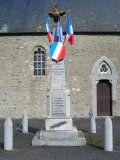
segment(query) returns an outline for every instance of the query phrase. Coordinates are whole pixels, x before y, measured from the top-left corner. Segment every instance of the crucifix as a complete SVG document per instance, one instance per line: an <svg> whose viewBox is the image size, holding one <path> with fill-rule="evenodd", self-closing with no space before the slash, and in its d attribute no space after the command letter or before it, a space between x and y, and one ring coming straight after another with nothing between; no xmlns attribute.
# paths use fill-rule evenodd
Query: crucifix
<svg viewBox="0 0 120 160"><path fill-rule="evenodd" d="M53 8L53 12L49 12L49 15L52 19L53 17L53 19L56 24L59 20L60 22L60 16L62 16L66 14L66 12L64 11L58 11L57 6L58 8L58 3L54 3Z"/></svg>

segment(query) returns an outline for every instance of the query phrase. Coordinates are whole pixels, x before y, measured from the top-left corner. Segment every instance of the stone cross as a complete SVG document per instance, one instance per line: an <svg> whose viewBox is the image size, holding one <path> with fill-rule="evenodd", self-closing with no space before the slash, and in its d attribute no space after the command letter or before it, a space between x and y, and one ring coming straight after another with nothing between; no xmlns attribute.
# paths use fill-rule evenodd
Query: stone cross
<svg viewBox="0 0 120 160"><path fill-rule="evenodd" d="M51 118L66 118L70 117L70 94L69 90L66 89L65 72L64 59L58 62L54 60L52 60L52 67L51 80L51 84L50 91L48 93L48 117ZM53 18L56 23L60 20L60 16L64 15L66 13L62 11L60 13L57 9L58 4L56 3L54 3L53 10L54 11L48 14ZM56 25L54 25L52 29L53 33L54 40L52 41L56 42ZM61 34L62 36L62 27L60 27Z"/></svg>
<svg viewBox="0 0 120 160"><path fill-rule="evenodd" d="M51 82L51 86L47 93L47 108L48 106L47 112L48 110L47 118L45 121L45 130L36 133L35 137L33 138L32 145L37 146L37 145L44 146L42 145L57 146L78 146L85 145L86 141L82 132L77 130L77 128L73 126L73 122L71 117L70 114L70 90L66 89L65 82L65 72L64 59L58 62L53 60L52 61L52 67ZM54 2L53 12L49 13L49 15L53 18L55 23L57 23L60 19L60 15L61 16L65 14L65 12L59 12L57 9L58 4ZM53 27L53 35L54 39L53 42L58 42L57 37L55 33L56 29L56 24ZM60 27L61 29L61 36L62 34L62 27Z"/></svg>

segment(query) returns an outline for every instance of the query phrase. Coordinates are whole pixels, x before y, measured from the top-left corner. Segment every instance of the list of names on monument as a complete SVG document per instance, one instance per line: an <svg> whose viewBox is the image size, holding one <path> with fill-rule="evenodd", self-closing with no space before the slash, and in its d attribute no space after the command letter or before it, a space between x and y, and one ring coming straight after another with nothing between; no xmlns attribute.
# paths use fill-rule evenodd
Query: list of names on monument
<svg viewBox="0 0 120 160"><path fill-rule="evenodd" d="M52 113L52 117L57 118L61 118L65 117L65 101L64 94L60 91L56 91L56 94L52 94L51 98L52 106L51 104Z"/></svg>

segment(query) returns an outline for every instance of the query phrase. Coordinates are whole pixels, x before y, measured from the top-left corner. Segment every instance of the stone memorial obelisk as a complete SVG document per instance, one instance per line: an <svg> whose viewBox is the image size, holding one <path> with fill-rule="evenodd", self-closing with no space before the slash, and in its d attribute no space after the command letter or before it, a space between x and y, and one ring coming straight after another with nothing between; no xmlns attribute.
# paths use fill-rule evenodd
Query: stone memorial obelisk
<svg viewBox="0 0 120 160"><path fill-rule="evenodd" d="M59 61L52 60L52 66L51 81L51 85L47 95L47 108L48 112L47 114L47 118L45 121L45 130L38 131L35 137L33 138L32 143L33 146L40 146L44 145L53 146L81 146L86 144L86 141L82 132L77 130L77 128L73 125L73 121L71 117L70 116L70 90L66 89L65 72L64 59L63 59ZM56 31L57 26L57 22L60 20L60 16L64 15L66 13L62 11L60 13L57 9L58 4L54 2L53 10L54 11L48 14L54 19L54 23L55 23L52 30L53 32L53 38L54 36L53 42L57 42L57 38L55 33ZM61 34L62 36L62 27L60 27Z"/></svg>

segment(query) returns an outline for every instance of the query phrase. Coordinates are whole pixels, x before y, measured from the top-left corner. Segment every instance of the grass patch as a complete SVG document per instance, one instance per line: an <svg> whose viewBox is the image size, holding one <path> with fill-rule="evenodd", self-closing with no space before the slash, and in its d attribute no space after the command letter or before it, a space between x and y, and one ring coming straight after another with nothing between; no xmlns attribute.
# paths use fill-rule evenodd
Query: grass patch
<svg viewBox="0 0 120 160"><path fill-rule="evenodd" d="M116 142L116 145L120 145L120 140Z"/></svg>
<svg viewBox="0 0 120 160"><path fill-rule="evenodd" d="M98 140L94 140L93 138L89 136L90 137L86 136L85 136L87 143L91 145L96 145L102 147L104 143L104 140L102 139Z"/></svg>
<svg viewBox="0 0 120 160"><path fill-rule="evenodd" d="M47 144L43 144L45 145L42 145L42 147L47 147Z"/></svg>

